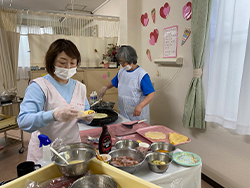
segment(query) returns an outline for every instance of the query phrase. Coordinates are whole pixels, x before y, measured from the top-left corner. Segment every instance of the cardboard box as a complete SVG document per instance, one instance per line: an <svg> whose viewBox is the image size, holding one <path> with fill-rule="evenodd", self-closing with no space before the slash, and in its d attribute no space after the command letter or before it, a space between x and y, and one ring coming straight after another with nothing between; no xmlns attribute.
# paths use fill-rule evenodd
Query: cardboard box
<svg viewBox="0 0 250 188"><path fill-rule="evenodd" d="M119 185L120 188L130 188L134 187L139 188L160 188L160 187L154 184L144 180L138 177L107 164L98 160L94 158L92 161L90 168L92 174L105 174L110 176L116 180ZM39 182L46 181L46 180L62 176L57 167L54 163L52 163L35 171L10 182L0 187L5 188L23 188L25 184L27 179Z"/></svg>

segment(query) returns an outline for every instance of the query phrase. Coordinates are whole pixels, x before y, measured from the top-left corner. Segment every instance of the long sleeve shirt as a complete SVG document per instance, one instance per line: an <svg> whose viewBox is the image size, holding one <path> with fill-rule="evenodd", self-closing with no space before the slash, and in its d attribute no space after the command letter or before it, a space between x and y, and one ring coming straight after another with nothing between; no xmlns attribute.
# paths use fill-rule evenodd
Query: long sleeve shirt
<svg viewBox="0 0 250 188"><path fill-rule="evenodd" d="M38 129L48 125L52 122L56 121L55 120L53 116L53 110L48 111L44 111L43 108L46 101L46 97L44 93L38 84L34 82L32 82L27 88L26 90L24 99L20 106L20 112L17 119L18 124L21 129L28 132L32 132L38 130ZM56 81L51 75L48 74L43 77L47 80L57 89L60 94L67 102L68 104L71 101L75 86L76 82L76 80L70 79L69 80L67 84L62 84ZM88 110L90 107L89 103L86 97L85 102L84 110Z"/></svg>

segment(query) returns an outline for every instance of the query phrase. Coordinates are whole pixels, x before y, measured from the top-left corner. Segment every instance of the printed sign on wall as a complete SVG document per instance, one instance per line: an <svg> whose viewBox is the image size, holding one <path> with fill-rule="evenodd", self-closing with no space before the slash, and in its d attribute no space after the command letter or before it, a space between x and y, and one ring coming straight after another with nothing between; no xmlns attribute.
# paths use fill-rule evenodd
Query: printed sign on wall
<svg viewBox="0 0 250 188"><path fill-rule="evenodd" d="M164 40L164 48L163 57L166 58L172 58L177 57L177 48L178 32L178 26L176 25L177 26L167 27L169 28L164 28L163 32Z"/></svg>

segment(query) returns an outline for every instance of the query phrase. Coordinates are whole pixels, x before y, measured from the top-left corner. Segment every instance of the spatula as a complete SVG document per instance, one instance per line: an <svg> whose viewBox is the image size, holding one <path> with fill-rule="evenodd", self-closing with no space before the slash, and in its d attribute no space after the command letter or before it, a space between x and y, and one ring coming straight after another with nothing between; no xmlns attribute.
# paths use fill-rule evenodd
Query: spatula
<svg viewBox="0 0 250 188"><path fill-rule="evenodd" d="M67 160L60 155L54 148L50 147L51 150L59 157L67 164L69 164Z"/></svg>
<svg viewBox="0 0 250 188"><path fill-rule="evenodd" d="M147 119L145 119L132 123L128 124L130 123L120 123L123 125L131 129L133 128L133 125L143 122L147 121Z"/></svg>

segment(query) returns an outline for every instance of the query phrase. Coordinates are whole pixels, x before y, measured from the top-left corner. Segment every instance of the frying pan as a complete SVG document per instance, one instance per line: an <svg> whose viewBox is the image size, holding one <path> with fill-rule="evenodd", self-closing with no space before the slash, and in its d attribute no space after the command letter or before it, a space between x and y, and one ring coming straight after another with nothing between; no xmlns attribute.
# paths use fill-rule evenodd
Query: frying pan
<svg viewBox="0 0 250 188"><path fill-rule="evenodd" d="M95 109L95 112L98 113L104 113L108 115L108 117L103 118L99 119L95 119L95 117L89 125L92 126L99 126L100 123L106 124L114 122L118 119L118 115L114 110L110 109Z"/></svg>

